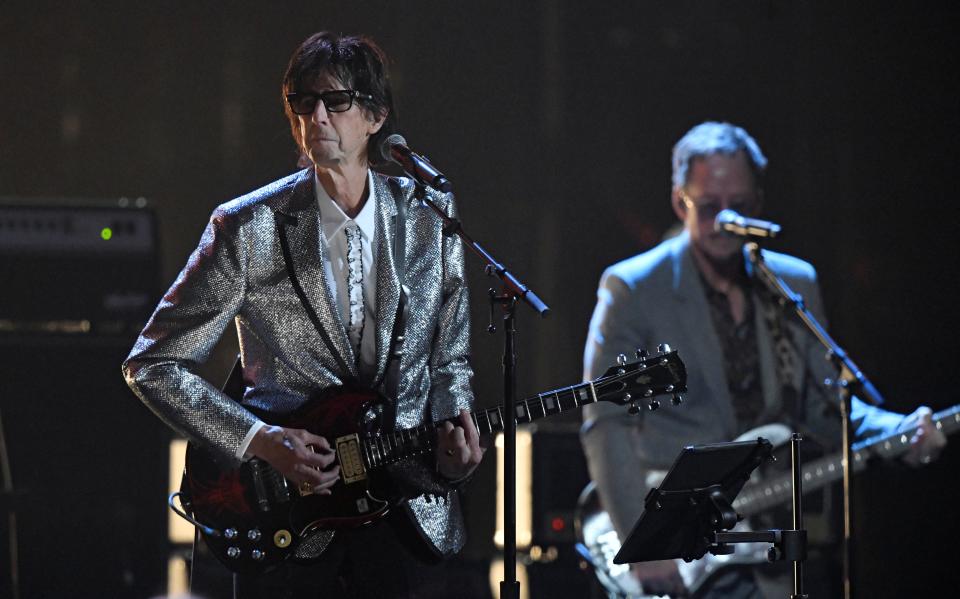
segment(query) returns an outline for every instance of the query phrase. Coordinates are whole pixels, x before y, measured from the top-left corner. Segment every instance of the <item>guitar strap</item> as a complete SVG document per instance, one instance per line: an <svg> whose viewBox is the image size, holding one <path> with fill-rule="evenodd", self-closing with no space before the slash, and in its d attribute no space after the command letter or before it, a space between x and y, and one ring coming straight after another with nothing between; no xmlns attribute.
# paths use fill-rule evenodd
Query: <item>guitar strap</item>
<svg viewBox="0 0 960 599"><path fill-rule="evenodd" d="M786 326L784 311L775 298L766 292L761 292L759 296L762 313L768 328L771 334L774 353L773 359L780 388L783 414L796 425L802 424L804 420L805 408L802 404L800 391L795 383L799 379L797 371L800 366L800 358L790 333Z"/></svg>

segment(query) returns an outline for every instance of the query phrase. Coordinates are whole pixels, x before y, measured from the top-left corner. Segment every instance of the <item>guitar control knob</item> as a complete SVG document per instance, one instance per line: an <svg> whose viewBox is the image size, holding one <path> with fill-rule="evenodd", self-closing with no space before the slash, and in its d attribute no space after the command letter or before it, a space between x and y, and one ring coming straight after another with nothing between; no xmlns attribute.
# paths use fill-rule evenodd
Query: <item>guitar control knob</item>
<svg viewBox="0 0 960 599"><path fill-rule="evenodd" d="M273 541L276 547L280 548L284 548L290 545L292 540L292 536L290 532L285 529L281 529L274 534Z"/></svg>
<svg viewBox="0 0 960 599"><path fill-rule="evenodd" d="M262 550L258 549L254 549L253 551L252 549L251 555L252 559L256 561L261 561L265 558L265 554Z"/></svg>
<svg viewBox="0 0 960 599"><path fill-rule="evenodd" d="M240 549L236 546L232 546L228 548L226 553L229 558L235 559L239 557L241 553Z"/></svg>
<svg viewBox="0 0 960 599"><path fill-rule="evenodd" d="M619 366L623 366L627 364L627 358L625 354L621 353L619 354L618 354L616 359L617 363Z"/></svg>
<svg viewBox="0 0 960 599"><path fill-rule="evenodd" d="M638 348L637 347L636 353L636 357L639 359L644 359L648 357L649 357L649 353L646 349Z"/></svg>
<svg viewBox="0 0 960 599"><path fill-rule="evenodd" d="M654 411L658 409L660 406L660 402L656 399L651 399L648 404L648 408L650 411Z"/></svg>
<svg viewBox="0 0 960 599"><path fill-rule="evenodd" d="M683 401L683 396L679 393L674 393L671 400L673 405L677 406L681 405Z"/></svg>
<svg viewBox="0 0 960 599"><path fill-rule="evenodd" d="M248 539L255 542L260 540L261 536L261 532L255 528L248 531L247 536Z"/></svg>
<svg viewBox="0 0 960 599"><path fill-rule="evenodd" d="M233 528L229 528L225 529L223 534L226 539L232 539L230 540L237 538L238 534L237 530Z"/></svg>

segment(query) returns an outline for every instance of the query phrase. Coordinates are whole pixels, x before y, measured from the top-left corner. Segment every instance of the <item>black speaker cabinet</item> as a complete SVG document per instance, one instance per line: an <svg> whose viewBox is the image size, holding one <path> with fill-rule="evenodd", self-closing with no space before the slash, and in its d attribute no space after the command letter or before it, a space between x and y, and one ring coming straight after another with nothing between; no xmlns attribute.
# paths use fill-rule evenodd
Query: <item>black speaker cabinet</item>
<svg viewBox="0 0 960 599"><path fill-rule="evenodd" d="M575 543L574 516L578 496L589 480L585 460L578 436L578 423L573 422L539 423L533 430L532 445L532 545L537 548L530 552L531 560L527 568L531 597L537 598L560 597L579 597L588 598L596 596L596 585L590 572L581 568L580 559L574 548Z"/></svg>
<svg viewBox="0 0 960 599"><path fill-rule="evenodd" d="M152 217L147 211L105 206L0 206L0 408L14 493L4 493L0 521L0 597L12 595L9 511L15 515L20 598L75 598L100 597L141 599L165 591L166 541L167 429L126 387L119 369L148 313L158 299L156 257Z"/></svg>

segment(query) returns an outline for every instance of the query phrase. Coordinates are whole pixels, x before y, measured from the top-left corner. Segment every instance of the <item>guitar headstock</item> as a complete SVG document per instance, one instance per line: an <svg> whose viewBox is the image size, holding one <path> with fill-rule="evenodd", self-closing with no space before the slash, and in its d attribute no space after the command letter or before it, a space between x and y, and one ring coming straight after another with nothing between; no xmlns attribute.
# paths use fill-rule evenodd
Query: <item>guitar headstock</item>
<svg viewBox="0 0 960 599"><path fill-rule="evenodd" d="M639 412L638 403L645 402L648 409L652 411L660 407L660 403L657 397L663 395L671 395L673 405L679 405L682 401L681 393L686 392L686 369L678 354L666 344L661 344L654 355L639 348L636 353L637 361L627 363L626 355L620 354L617 359L618 364L608 369L603 376L593 381L593 386L598 400L611 401L620 405L629 405L631 414Z"/></svg>

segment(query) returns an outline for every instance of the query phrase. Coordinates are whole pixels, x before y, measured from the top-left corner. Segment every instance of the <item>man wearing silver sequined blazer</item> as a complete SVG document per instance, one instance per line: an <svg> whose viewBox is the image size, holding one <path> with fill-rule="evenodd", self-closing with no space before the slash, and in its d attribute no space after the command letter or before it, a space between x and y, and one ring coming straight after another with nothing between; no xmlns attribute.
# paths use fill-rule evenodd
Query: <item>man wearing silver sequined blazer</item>
<svg viewBox="0 0 960 599"><path fill-rule="evenodd" d="M292 481L327 495L339 484L339 468L328 440L304 430L264 424L248 407L283 413L292 411L318 390L351 382L383 389L401 290L397 270L405 272L409 296L392 425L400 430L460 416L457 427L448 422L441 427L433 456L405 460L390 471L410 499L383 519L354 530L337 532L317 563L306 567L286 562L268 574L238 581L240 597L446 597L438 558L456 553L464 544L464 526L456 490L483 458L477 432L466 412L472 408L468 302L461 242L442 234L440 219L413 199L413 183L373 172L368 165L378 160L380 141L393 132L394 114L385 56L371 39L319 33L308 38L292 55L283 83L285 106L304 169L218 207L188 262L153 314L122 368L128 384L145 404L179 433L234 464L258 456ZM191 370L207 356L231 321L238 328L245 390L241 402L233 400ZM407 206L404 262L398 270L394 254L396 213L400 202ZM433 201L449 213L456 211L452 196L431 192Z"/></svg>

